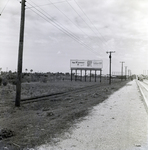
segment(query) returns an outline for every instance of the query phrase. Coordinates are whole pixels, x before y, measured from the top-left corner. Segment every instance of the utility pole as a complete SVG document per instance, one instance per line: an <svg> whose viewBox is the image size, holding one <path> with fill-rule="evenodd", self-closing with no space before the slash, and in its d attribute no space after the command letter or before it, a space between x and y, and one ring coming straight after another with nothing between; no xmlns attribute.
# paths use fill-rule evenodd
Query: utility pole
<svg viewBox="0 0 148 150"><path fill-rule="evenodd" d="M127 66L125 66L125 81L127 78Z"/></svg>
<svg viewBox="0 0 148 150"><path fill-rule="evenodd" d="M111 84L111 54L116 52L114 51L107 51L106 53L108 54L109 53L110 64L109 71L109 84Z"/></svg>
<svg viewBox="0 0 148 150"><path fill-rule="evenodd" d="M15 106L20 107L21 93L21 85L22 71L23 55L23 49L24 37L24 33L25 17L25 4L26 0L22 0L21 3L21 15L20 30L19 45L18 60L17 77L16 92Z"/></svg>
<svg viewBox="0 0 148 150"><path fill-rule="evenodd" d="M119 62L122 64L121 67L121 82L123 78L123 63L126 63L124 62Z"/></svg>
<svg viewBox="0 0 148 150"><path fill-rule="evenodd" d="M128 77L130 80L130 69L128 69Z"/></svg>

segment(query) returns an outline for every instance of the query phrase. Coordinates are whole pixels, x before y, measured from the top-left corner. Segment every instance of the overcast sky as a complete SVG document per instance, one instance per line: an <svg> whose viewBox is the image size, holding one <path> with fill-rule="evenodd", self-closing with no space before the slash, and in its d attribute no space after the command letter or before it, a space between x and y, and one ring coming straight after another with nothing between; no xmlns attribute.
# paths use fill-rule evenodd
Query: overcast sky
<svg viewBox="0 0 148 150"><path fill-rule="evenodd" d="M26 7L25 28L23 62L23 72L27 68L28 70L33 69L34 72L70 72L70 59L97 60L103 60L103 74L108 73L109 67L109 58L105 51L116 51L112 55L112 72L121 72L121 61L125 61L124 65L134 73L139 74L143 73L143 71L148 70L148 16L147 18L148 10L148 0L39 0L27 0ZM20 20L21 5L19 0L0 0L0 14L1 12L0 21L0 67L3 71L10 70L14 71L17 70L18 49L19 44Z"/></svg>

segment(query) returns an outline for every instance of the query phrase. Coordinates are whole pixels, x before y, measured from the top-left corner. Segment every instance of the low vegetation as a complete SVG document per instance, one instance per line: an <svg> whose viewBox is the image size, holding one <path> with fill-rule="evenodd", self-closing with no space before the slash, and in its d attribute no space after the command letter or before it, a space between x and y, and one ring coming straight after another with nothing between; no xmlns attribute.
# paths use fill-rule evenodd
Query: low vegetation
<svg viewBox="0 0 148 150"><path fill-rule="evenodd" d="M79 88L96 84L99 85L98 89L86 91L79 93L72 94L68 96L62 96L56 100L56 98L49 101L43 101L32 103L26 104L22 104L19 108L15 107L14 103L16 91L16 73L9 72L9 73L1 73L0 100L0 147L4 149L13 150L28 150L28 148L34 147L38 145L47 143L54 142L55 137L63 133L73 126L74 122L87 115L92 107L98 104L107 99L110 94L117 90L125 85L128 81L124 80L122 83L120 79L113 79L112 85L108 85L108 79L102 77L102 81L101 84L98 76L97 78L97 82L94 82L94 78L92 76L92 82L89 82L89 77L87 77L87 82L83 82L79 79L78 81L71 81L69 73L65 74L61 73L23 73L22 78L22 93L21 95L22 99L27 98L43 95L67 91Z"/></svg>

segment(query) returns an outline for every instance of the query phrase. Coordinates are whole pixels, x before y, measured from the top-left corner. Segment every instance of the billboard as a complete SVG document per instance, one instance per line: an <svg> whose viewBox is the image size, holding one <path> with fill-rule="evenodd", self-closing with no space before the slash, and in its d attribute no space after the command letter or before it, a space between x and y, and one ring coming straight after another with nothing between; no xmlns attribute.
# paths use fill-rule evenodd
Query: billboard
<svg viewBox="0 0 148 150"><path fill-rule="evenodd" d="M70 60L70 65L71 69L102 69L103 65L103 61L101 60Z"/></svg>

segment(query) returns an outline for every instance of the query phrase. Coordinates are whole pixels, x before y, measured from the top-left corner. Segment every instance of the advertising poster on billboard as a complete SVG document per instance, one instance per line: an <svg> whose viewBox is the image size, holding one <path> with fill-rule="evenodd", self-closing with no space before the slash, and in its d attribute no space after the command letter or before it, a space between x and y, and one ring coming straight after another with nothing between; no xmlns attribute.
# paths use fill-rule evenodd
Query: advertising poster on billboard
<svg viewBox="0 0 148 150"><path fill-rule="evenodd" d="M101 60L70 60L70 65L71 69L77 69L75 68L82 69L102 69L103 65L103 61Z"/></svg>

